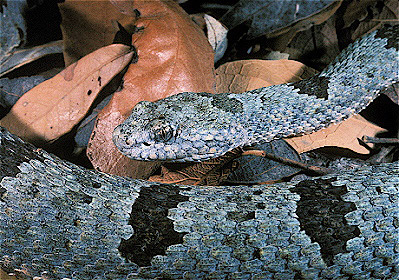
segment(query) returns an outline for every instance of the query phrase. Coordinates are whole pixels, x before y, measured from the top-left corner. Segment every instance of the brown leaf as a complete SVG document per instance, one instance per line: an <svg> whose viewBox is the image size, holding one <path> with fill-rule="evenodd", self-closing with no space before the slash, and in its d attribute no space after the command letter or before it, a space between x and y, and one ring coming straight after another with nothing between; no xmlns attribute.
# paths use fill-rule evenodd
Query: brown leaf
<svg viewBox="0 0 399 280"><path fill-rule="evenodd" d="M16 280L18 279L14 276L11 276L7 274L4 270L0 269L0 279L3 280Z"/></svg>
<svg viewBox="0 0 399 280"><path fill-rule="evenodd" d="M67 0L63 3L58 4L62 17L62 22L61 27L64 44L64 59L67 66L84 56L104 46L112 44L115 34L118 30L116 21L120 22L127 30L132 30L136 18L130 14L128 15L121 13L119 8L112 5L110 1L106 0L100 0L95 2L87 0ZM122 1L128 4L133 1Z"/></svg>
<svg viewBox="0 0 399 280"><path fill-rule="evenodd" d="M299 62L291 60L240 60L226 63L217 68L216 73L216 89L218 93L226 92L239 93L250 90L277 84L299 81L299 80L313 76L317 72L313 69L306 66Z"/></svg>
<svg viewBox="0 0 399 280"><path fill-rule="evenodd" d="M267 34L268 38L279 36L281 35L285 37L288 44L294 36L299 32L311 28L312 26L319 25L323 23L332 17L340 6L343 0L339 0L332 3L321 10L305 18L295 22L283 28Z"/></svg>
<svg viewBox="0 0 399 280"><path fill-rule="evenodd" d="M359 26L364 23L372 23L376 26L379 22L374 19L397 19L399 11L398 1L394 0L379 1L371 0L363 0L361 1L350 1L344 12L342 18L344 23L343 28L348 28L355 22L361 22L357 24L359 28ZM367 18L371 13L373 17L373 20L367 19ZM352 39L358 38L360 36L355 35Z"/></svg>
<svg viewBox="0 0 399 280"><path fill-rule="evenodd" d="M132 60L133 54L129 46L118 44L115 44L102 48L84 57L77 62L71 65L52 78L38 85L23 95L12 108L10 112L4 118L0 120L0 124L15 134L28 141L35 142L50 141L58 138L72 129L85 116L101 89Z"/></svg>
<svg viewBox="0 0 399 280"><path fill-rule="evenodd" d="M269 37L273 37L285 33L289 30L295 30L297 31L306 29L316 24L320 24L329 18L338 8L341 4L342 0L335 1L331 3L331 1L255 1L241 0L224 14L221 20L230 30L245 22L248 27L247 36L251 39L263 35Z"/></svg>
<svg viewBox="0 0 399 280"><path fill-rule="evenodd" d="M237 148L228 152L223 156L205 161L204 162L188 164L186 167L170 170L165 167L162 168L161 175L154 175L149 178L149 181L152 181L164 183L190 185L219 185L223 181L227 179L233 168L233 159L237 158L242 152L242 148Z"/></svg>
<svg viewBox="0 0 399 280"><path fill-rule="evenodd" d="M369 32L373 31L381 26L381 24L387 23L391 23L395 24L398 20L399 16L399 2L396 0L387 0L382 2L376 1L372 1L375 3L370 3L366 4L361 1L359 1L363 3L359 7L355 8L353 4L347 7L346 12L350 12L361 8L365 9L367 13L367 17L363 18L361 17L357 19L356 24L353 25L357 27L352 31L351 37L351 41L353 41ZM357 14L352 14L355 16ZM382 3L382 7L380 6ZM372 18L370 19L370 15Z"/></svg>
<svg viewBox="0 0 399 280"><path fill-rule="evenodd" d="M108 173L139 178L145 178L149 176L148 172L142 172L156 167L147 167L155 163L150 163L133 161L121 155L112 142L112 130L127 117L136 103L143 100L152 101L185 91L202 92L213 92L214 79L213 74L213 52L202 31L194 24L186 13L174 1L134 1L135 7L141 15L136 24L141 30L133 35L133 44L137 49L139 58L137 63L130 66L124 78L123 90L115 93L111 101L100 113L88 146L87 153L92 163L95 168Z"/></svg>
<svg viewBox="0 0 399 280"><path fill-rule="evenodd" d="M340 123L329 126L329 127L307 135L285 139L298 153L302 153L322 147L333 146L349 149L360 154L369 154L369 150L359 144L358 139L365 135L370 136L374 136L379 133L387 131L386 130L371 123L358 114Z"/></svg>

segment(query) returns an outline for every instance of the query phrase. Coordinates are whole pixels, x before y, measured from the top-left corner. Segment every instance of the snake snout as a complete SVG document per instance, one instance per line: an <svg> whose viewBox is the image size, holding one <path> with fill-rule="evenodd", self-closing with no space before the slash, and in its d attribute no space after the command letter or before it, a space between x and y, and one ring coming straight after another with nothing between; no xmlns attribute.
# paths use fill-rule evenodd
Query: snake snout
<svg viewBox="0 0 399 280"><path fill-rule="evenodd" d="M136 144L136 140L130 135L127 134L122 132L123 131L121 126L117 126L114 130L112 135L112 139L116 146L119 147L130 147Z"/></svg>

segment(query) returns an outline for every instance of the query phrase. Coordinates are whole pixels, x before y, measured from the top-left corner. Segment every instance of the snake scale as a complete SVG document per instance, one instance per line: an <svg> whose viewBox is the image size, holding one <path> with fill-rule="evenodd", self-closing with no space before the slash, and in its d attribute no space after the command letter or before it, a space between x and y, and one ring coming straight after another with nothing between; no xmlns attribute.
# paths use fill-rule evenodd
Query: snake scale
<svg viewBox="0 0 399 280"><path fill-rule="evenodd" d="M305 181L275 184L270 186L177 186L119 177L85 169L58 158L21 140L4 129L0 130L0 268L25 279L142 279L399 279L399 162L360 167ZM115 129L114 142L121 151L132 158L145 160L198 161L219 155L235 147L312 131L349 117L363 108L377 96L379 91L398 80L398 28L387 25L351 45L321 74L306 81L255 90L238 95L232 94L211 95L204 93L183 93L154 103L144 102L137 105L125 123Z"/></svg>

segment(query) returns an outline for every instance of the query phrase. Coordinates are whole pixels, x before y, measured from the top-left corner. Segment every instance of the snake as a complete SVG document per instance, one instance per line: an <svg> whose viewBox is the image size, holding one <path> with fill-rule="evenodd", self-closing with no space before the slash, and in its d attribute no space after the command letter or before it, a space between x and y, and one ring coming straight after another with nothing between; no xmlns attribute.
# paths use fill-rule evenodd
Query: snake
<svg viewBox="0 0 399 280"><path fill-rule="evenodd" d="M362 110L387 86L398 81L398 62L397 58L398 44L398 32L396 27L391 28L385 27L371 33L347 48L324 70L312 78L293 83L270 86L238 94L225 93L217 94L184 92L155 102L141 101L134 107L129 117L120 125L115 128L113 135L113 142L124 155L137 160L157 160L177 162L202 161L222 155L235 148L313 132L343 120Z"/></svg>
<svg viewBox="0 0 399 280"><path fill-rule="evenodd" d="M307 180L252 186L188 186L165 184L110 175L78 166L23 141L4 128L0 128L0 268L23 279L259 279L399 279L399 162L365 165ZM218 156L234 148L314 131L348 118L369 104L385 87L398 82L398 26L385 25L350 45L321 73L311 79L234 94L182 93L158 101L138 103L124 123L115 128L112 139L122 153L133 159L173 161L201 161Z"/></svg>

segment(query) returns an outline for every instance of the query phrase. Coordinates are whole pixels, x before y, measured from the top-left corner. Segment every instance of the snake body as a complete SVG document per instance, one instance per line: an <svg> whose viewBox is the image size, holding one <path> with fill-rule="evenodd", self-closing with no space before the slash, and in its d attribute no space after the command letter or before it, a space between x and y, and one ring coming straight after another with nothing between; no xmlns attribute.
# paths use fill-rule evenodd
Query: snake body
<svg viewBox="0 0 399 280"><path fill-rule="evenodd" d="M399 279L399 163L389 163L349 170L307 181L271 185L222 187L200 186L177 186L123 178L85 169L60 159L21 140L0 128L0 268L26 278L65 279ZM237 95L227 94L217 97L206 94L185 93L158 102L138 104L126 122L115 130L114 142L126 155L142 159L196 160L215 156L233 147L309 131L347 117L363 108L387 85L398 81L398 28L385 26L353 44L329 67L314 79L299 84L283 85ZM297 92L323 92L322 99ZM173 122L172 111L177 112L178 119ZM186 107L189 100L193 101L192 109ZM251 117L264 123L251 122ZM277 115L266 115L273 110ZM285 95L284 102L277 97ZM141 113L144 120L136 118Z"/></svg>
<svg viewBox="0 0 399 280"><path fill-rule="evenodd" d="M309 79L289 84L276 85L236 94L181 93L155 102L144 101L137 104L126 121L115 129L113 136L114 143L122 153L134 160L198 161L222 155L236 147L262 142L268 142L274 139L312 132L345 119L366 107L378 94L382 89L398 81L398 41L399 33L397 27L386 26L369 34L348 47L320 74Z"/></svg>

